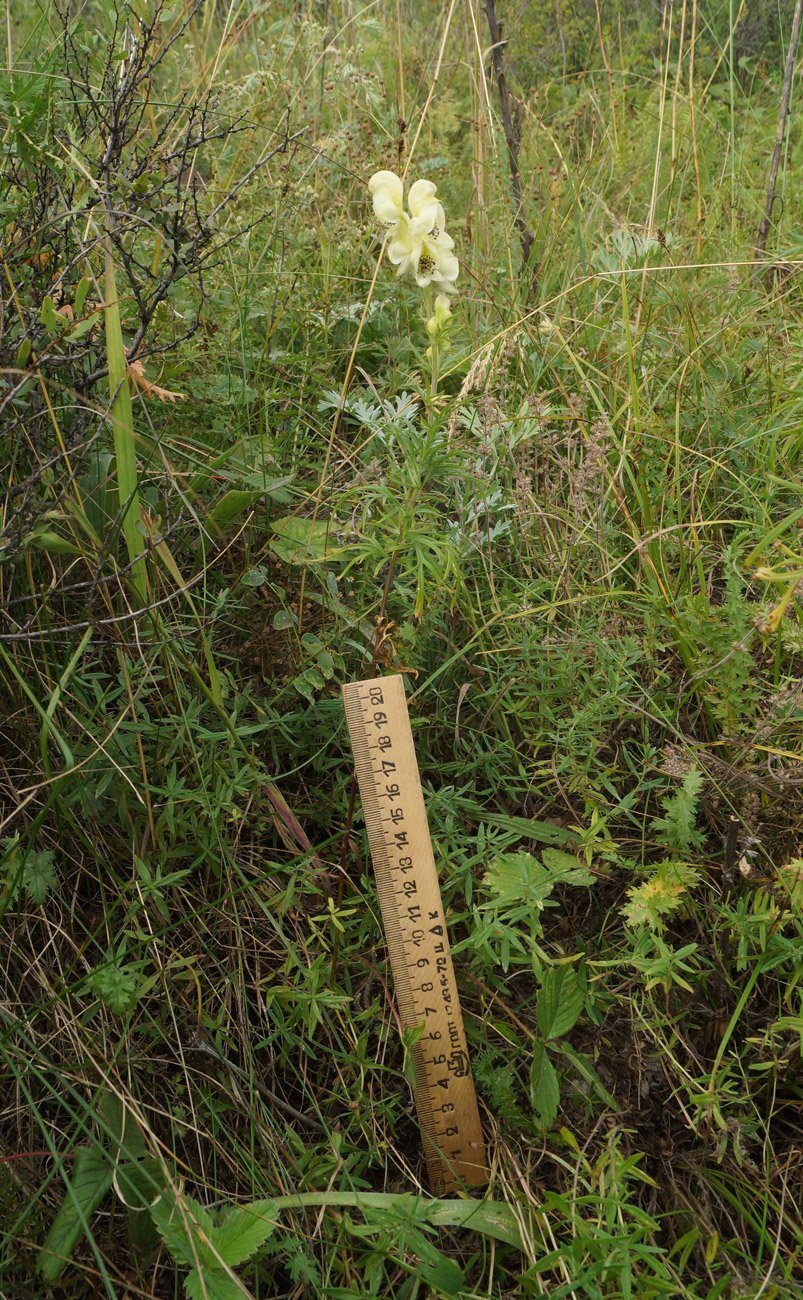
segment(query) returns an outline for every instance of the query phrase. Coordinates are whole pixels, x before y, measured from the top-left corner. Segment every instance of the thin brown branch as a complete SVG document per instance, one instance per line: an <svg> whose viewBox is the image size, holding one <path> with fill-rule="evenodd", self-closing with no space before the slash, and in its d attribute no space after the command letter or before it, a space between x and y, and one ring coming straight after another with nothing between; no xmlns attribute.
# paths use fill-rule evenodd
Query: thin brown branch
<svg viewBox="0 0 803 1300"><path fill-rule="evenodd" d="M771 163L767 197L765 209L760 225L754 259L759 263L764 259L767 239L770 227L772 212L776 196L776 185L791 96L791 91L803 11L803 0L796 0L785 68L783 88L775 143ZM760 274L757 270L755 278Z"/></svg>
<svg viewBox="0 0 803 1300"><path fill-rule="evenodd" d="M526 301L531 302L536 296L538 267L531 262L535 239L524 218L519 163L519 134L514 125L504 65L503 49L505 42L503 38L503 29L497 18L494 0L485 0L486 15L491 39L491 57L499 95L501 118L507 146L514 213L514 221L519 234L522 252L522 274L526 287Z"/></svg>

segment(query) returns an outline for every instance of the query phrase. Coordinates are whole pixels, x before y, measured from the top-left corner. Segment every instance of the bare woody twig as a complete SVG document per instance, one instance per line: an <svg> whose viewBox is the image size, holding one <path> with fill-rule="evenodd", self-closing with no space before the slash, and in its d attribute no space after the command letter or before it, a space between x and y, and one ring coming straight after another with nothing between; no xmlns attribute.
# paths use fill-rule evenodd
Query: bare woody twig
<svg viewBox="0 0 803 1300"><path fill-rule="evenodd" d="M532 255L535 239L524 218L518 156L520 140L512 118L510 100L504 67L502 27L497 20L495 0L485 0L486 15L491 39L491 57L499 94L501 116L508 152L511 188L513 197L514 219L519 234L522 251L522 274L526 284L527 301L533 300L537 290L537 267L532 264Z"/></svg>
<svg viewBox="0 0 803 1300"><path fill-rule="evenodd" d="M783 88L775 144L771 162L767 198L764 214L760 224L755 252L755 259L758 264L763 261L773 208L776 196L776 185L787 118L790 104L792 84L803 11L803 0L796 0L785 68ZM760 274L756 271L755 279Z"/></svg>

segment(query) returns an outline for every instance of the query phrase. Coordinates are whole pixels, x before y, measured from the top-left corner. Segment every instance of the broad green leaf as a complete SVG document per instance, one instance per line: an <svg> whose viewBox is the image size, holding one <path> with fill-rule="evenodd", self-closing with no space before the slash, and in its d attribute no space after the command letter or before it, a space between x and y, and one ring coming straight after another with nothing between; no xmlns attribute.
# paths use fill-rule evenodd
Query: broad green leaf
<svg viewBox="0 0 803 1300"><path fill-rule="evenodd" d="M458 1200L429 1200L419 1198L426 1207L426 1220L436 1227L462 1227L504 1242L520 1250L524 1251L519 1218L507 1203L466 1198ZM393 1193L348 1192L309 1192L275 1198L276 1210L330 1206L337 1208L358 1208L390 1209L397 1206L401 1198Z"/></svg>
<svg viewBox="0 0 803 1300"><path fill-rule="evenodd" d="M557 1116L559 1104L559 1085L557 1075L548 1055L546 1047L543 1043L538 1042L534 1045L530 1084L531 1098L545 1128L550 1128L554 1123Z"/></svg>
<svg viewBox="0 0 803 1300"><path fill-rule="evenodd" d="M68 555L77 555L81 553L80 548L50 530L36 530L26 541L40 549L50 553Z"/></svg>
<svg viewBox="0 0 803 1300"><path fill-rule="evenodd" d="M245 574L243 574L240 580L244 586L256 588L264 585L268 577L266 569L262 565L248 570Z"/></svg>
<svg viewBox="0 0 803 1300"><path fill-rule="evenodd" d="M266 496L267 489L254 490L236 489L230 489L223 496L208 512L207 519L215 528L222 529L238 516L246 511Z"/></svg>
<svg viewBox="0 0 803 1300"><path fill-rule="evenodd" d="M68 322L56 310L54 301L51 296L46 296L43 300L40 315L40 320L50 335L57 335L63 332Z"/></svg>
<svg viewBox="0 0 803 1300"><path fill-rule="evenodd" d="M548 967L544 970L542 983L537 1000L537 1015L539 1030L547 1040L559 1037L566 1033L574 1026L584 1006L585 996L584 982L573 967L566 965L558 967Z"/></svg>
<svg viewBox="0 0 803 1300"><path fill-rule="evenodd" d="M111 1162L105 1153L97 1147L81 1147L77 1152L71 1177L66 1178L67 1190L64 1200L39 1255L37 1269L45 1281L52 1284L58 1279L82 1233L88 1229L90 1217L111 1187L113 1172Z"/></svg>
<svg viewBox="0 0 803 1300"><path fill-rule="evenodd" d="M78 340L91 330L99 323L101 316L101 312L95 312L85 318L78 321L69 333L69 338L73 341Z"/></svg>
<svg viewBox="0 0 803 1300"><path fill-rule="evenodd" d="M190 1300L243 1300L251 1294L236 1282L221 1269L208 1266L203 1268L202 1275L194 1268L184 1280L185 1291Z"/></svg>
<svg viewBox="0 0 803 1300"><path fill-rule="evenodd" d="M147 1156L139 1160L128 1161L119 1165L114 1176L114 1187L121 1200L129 1209L140 1210L152 1207L164 1191L164 1174L161 1163L155 1157Z"/></svg>
<svg viewBox="0 0 803 1300"><path fill-rule="evenodd" d="M74 312L77 319L82 315L84 305L88 291L91 286L92 282L89 277L83 277L77 286L76 291L74 305Z"/></svg>
<svg viewBox="0 0 803 1300"><path fill-rule="evenodd" d="M465 1276L462 1269L454 1261L439 1253L438 1261L432 1262L426 1261L422 1263L418 1271L423 1280L440 1294L451 1296L457 1296L465 1286Z"/></svg>
<svg viewBox="0 0 803 1300"><path fill-rule="evenodd" d="M323 559L326 554L332 554L335 550L334 540L329 534L329 525L324 521L311 522L294 516L289 516L271 523L274 536L270 549L281 559L288 563L297 564L314 562Z"/></svg>
<svg viewBox="0 0 803 1300"><path fill-rule="evenodd" d="M277 1212L273 1200L260 1200L250 1205L229 1210L223 1217L212 1237L212 1244L223 1260L230 1267L241 1264L261 1246L277 1227Z"/></svg>
<svg viewBox="0 0 803 1300"><path fill-rule="evenodd" d="M578 1053L567 1042L563 1042L558 1046L561 1054L571 1061L580 1075L595 1089L599 1097L615 1113L619 1113L619 1105L614 1097L605 1087L596 1071L587 1058Z"/></svg>

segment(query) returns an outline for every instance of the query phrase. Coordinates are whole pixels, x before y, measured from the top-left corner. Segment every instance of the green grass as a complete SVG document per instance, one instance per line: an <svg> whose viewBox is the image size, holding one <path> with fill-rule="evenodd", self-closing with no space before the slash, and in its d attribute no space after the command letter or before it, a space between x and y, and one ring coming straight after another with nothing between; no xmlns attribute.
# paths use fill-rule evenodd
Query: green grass
<svg viewBox="0 0 803 1300"><path fill-rule="evenodd" d="M115 25L109 6L73 6L68 48L55 6L10 21L0 107L6 154L0 198L3 328L0 344L0 906L5 936L0 1003L0 1289L3 1296L505 1297L797 1297L803 1282L799 1165L803 1015L801 494L800 253L793 207L800 176L793 122L764 280L755 284L750 261L777 119L787 27L773 9L704 4L669 4L664 18L621 3L596 6L508 8L505 56L519 123L526 218L537 239L538 303L527 309L495 86L488 80L485 16L477 6L211 5L169 7L149 35L152 0ZM375 657L379 673L403 670L492 1169L483 1202L430 1197L360 811L349 826L352 765L339 684L366 676ZM382 262L366 184L375 169L402 168L437 182L462 268L434 399L420 291ZM125 123L109 177L102 172L113 98ZM133 39L146 74L124 97ZM143 368L126 382L119 339ZM119 331L104 292L119 294Z"/></svg>

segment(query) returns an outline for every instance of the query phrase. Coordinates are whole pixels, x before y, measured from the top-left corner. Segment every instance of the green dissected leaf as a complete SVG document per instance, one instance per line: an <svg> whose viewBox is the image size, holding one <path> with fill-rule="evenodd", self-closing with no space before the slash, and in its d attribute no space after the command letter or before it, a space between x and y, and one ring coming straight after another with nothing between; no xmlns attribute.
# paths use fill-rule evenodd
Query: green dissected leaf
<svg viewBox="0 0 803 1300"><path fill-rule="evenodd" d="M573 855L561 851L557 849L545 847L541 851L541 858L545 866L551 873L556 883L563 883L578 886L592 886L594 882L594 877L590 870Z"/></svg>
<svg viewBox="0 0 803 1300"><path fill-rule="evenodd" d="M585 1000L585 984L578 972L571 966L546 967L543 973L542 985L538 992L537 1013L539 1030L545 1039L554 1039L568 1032L575 1024L583 1008Z"/></svg>
<svg viewBox="0 0 803 1300"><path fill-rule="evenodd" d="M123 1014L132 1009L136 1004L140 990L141 982L137 974L130 970L115 964L110 964L93 972L89 979L93 991L114 1013Z"/></svg>
<svg viewBox="0 0 803 1300"><path fill-rule="evenodd" d="M553 877L531 853L521 852L499 854L489 864L485 877L485 884L494 895L498 903L525 902L540 910L552 891L554 884Z"/></svg>
<svg viewBox="0 0 803 1300"><path fill-rule="evenodd" d="M651 825L658 833L659 840L670 848L681 853L687 853L701 848L704 838L701 832L696 830L695 824L699 806L699 797L704 784L704 775L699 768L692 766L683 779L680 789L675 793L662 799L662 805L666 812L666 817L654 818Z"/></svg>
<svg viewBox="0 0 803 1300"><path fill-rule="evenodd" d="M41 906L50 891L55 888L57 881L56 869L54 863L55 854L51 851L41 851L36 853L29 853L25 861L22 876L22 882L28 896L35 905Z"/></svg>
<svg viewBox="0 0 803 1300"><path fill-rule="evenodd" d="M554 1123L559 1109L559 1085L557 1075L548 1054L545 1044L538 1042L534 1046L530 1085L532 1102L539 1114L541 1121L545 1128L550 1128Z"/></svg>
<svg viewBox="0 0 803 1300"><path fill-rule="evenodd" d="M71 1177L67 1179L67 1193L39 1255L37 1269L46 1282L53 1283L58 1279L82 1233L88 1228L88 1220L111 1187L113 1174L112 1165L105 1153L97 1147L81 1147L77 1152Z"/></svg>
<svg viewBox="0 0 803 1300"><path fill-rule="evenodd" d="M273 1232L277 1224L277 1210L273 1200L261 1200L248 1206L231 1209L222 1218L212 1237L212 1244L226 1264L231 1267L242 1263L262 1245Z"/></svg>
<svg viewBox="0 0 803 1300"><path fill-rule="evenodd" d="M653 931L662 932L665 928L665 919L678 912L686 904L688 889L699 881L699 873L690 864L674 859L667 859L657 865L646 880L628 889L627 894L629 900L622 910L626 922L635 928L646 925Z"/></svg>
<svg viewBox="0 0 803 1300"><path fill-rule="evenodd" d="M273 522L271 526L274 536L270 549L281 559L288 563L299 564L317 561L333 553L336 548L329 532L329 525L324 521L311 522L294 516L290 516Z"/></svg>

